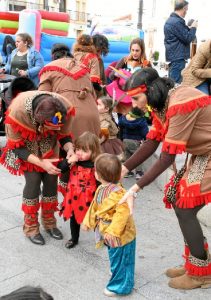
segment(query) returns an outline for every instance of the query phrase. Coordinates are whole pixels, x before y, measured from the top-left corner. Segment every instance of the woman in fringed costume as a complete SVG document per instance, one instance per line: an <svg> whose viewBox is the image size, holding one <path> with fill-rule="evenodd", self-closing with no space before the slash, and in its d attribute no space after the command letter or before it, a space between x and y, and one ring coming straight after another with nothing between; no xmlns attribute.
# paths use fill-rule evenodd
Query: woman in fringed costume
<svg viewBox="0 0 211 300"><path fill-rule="evenodd" d="M82 34L77 38L77 42L74 44L73 48L73 52L74 58L84 65L84 67L86 67L90 74L90 78L94 88L97 95L102 89L101 84L102 84L100 67L100 63L98 58L97 51L92 38L91 36L86 34Z"/></svg>
<svg viewBox="0 0 211 300"><path fill-rule="evenodd" d="M40 73L40 81L39 90L46 91L55 92L65 97L75 109L75 115L73 119L71 131L73 135L73 141L86 131L89 131L99 136L100 132L100 122L97 108L95 91L90 80L89 70L82 64L71 57L70 50L62 44L55 44L52 49L52 57L54 60L43 68ZM67 185L69 178L69 170L68 172L63 173L60 179L59 190L64 195L66 191ZM66 153L62 156L66 158Z"/></svg>
<svg viewBox="0 0 211 300"><path fill-rule="evenodd" d="M173 288L182 289L206 288L211 286L211 258L208 249L208 245L204 236L198 220L196 216L198 211L205 205L211 202L211 123L210 119L211 109L211 98L195 88L182 86L174 87L174 82L167 78L160 78L157 72L149 67L135 72L126 84L127 93L132 96L133 106L137 106L141 109L146 109L146 104L149 104L153 110L153 125L147 137L147 141L140 147L130 159L125 162L123 167L122 176L143 162L154 153L160 142L163 142L161 154L157 161L130 189L122 201L127 200L130 205L132 210L133 198L133 194L142 189L149 184L170 166L175 160L175 156L184 152L189 153L189 160L180 171L176 173L167 185L165 189L165 193L164 202L167 208L174 208L185 242L184 265L179 268L168 269L166 275L170 277L169 286Z"/></svg>
<svg viewBox="0 0 211 300"><path fill-rule="evenodd" d="M32 243L41 245L45 244L44 239L39 230L38 213L40 206L42 210L41 215L42 223L45 229L50 236L56 239L63 239L62 234L56 225L56 219L53 213L57 210L57 178L61 171L56 166L59 156L59 149L60 145L66 152L72 153L71 132L71 115L75 112L66 98L54 93L34 91L30 91L21 93L14 99L8 109L5 122L6 126L7 143L3 151L1 158L1 162L13 175L24 175L25 179L25 184L23 192L23 196L22 209L24 213L24 222L23 231ZM41 202L39 202L41 182L42 183L41 198Z"/></svg>

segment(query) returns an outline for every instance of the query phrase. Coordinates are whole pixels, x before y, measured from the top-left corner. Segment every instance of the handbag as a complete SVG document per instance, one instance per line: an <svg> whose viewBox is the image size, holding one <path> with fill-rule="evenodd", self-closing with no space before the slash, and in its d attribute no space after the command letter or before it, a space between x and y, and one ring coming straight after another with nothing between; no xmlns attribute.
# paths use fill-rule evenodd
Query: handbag
<svg viewBox="0 0 211 300"><path fill-rule="evenodd" d="M163 201L165 202L167 207L170 208L172 204L174 206L177 200L178 188L179 183L183 176L186 171L187 168L188 154L187 154L185 162L182 168L178 171L176 169L174 164L174 166L175 174L171 177L170 182L166 185L164 193L165 194L164 199ZM170 207L167 205L170 204Z"/></svg>

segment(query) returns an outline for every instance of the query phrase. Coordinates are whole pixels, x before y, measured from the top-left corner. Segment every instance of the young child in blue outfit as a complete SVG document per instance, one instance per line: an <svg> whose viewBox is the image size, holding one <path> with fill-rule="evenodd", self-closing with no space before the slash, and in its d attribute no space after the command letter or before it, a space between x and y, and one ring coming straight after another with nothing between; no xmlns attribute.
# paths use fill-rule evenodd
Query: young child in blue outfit
<svg viewBox="0 0 211 300"><path fill-rule="evenodd" d="M128 160L139 147L142 142L146 139L146 136L149 130L148 127L147 121L143 111L136 107L135 107L131 109L131 111L126 115L122 115L119 119L118 125L120 129L120 137L123 141L124 147L124 155L125 160ZM143 174L143 172L140 165L136 169L136 179L139 179ZM128 172L128 177L132 177L135 173L131 172L129 174Z"/></svg>
<svg viewBox="0 0 211 300"><path fill-rule="evenodd" d="M96 191L95 196L83 221L83 230L95 229L96 249L106 244L107 246L110 264L110 268L112 275L104 291L105 295L110 297L118 295L126 295L131 293L134 286L135 253L136 237L136 231L134 221L127 203L118 204L120 200L127 191L118 183L121 175L121 163L117 156L112 154L105 153L98 156L95 162L95 177L101 184Z"/></svg>

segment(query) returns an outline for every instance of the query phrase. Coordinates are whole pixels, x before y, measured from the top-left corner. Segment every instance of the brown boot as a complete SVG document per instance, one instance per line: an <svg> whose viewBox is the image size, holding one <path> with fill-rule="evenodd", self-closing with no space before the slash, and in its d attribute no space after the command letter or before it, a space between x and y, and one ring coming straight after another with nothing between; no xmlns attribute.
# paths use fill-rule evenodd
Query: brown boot
<svg viewBox="0 0 211 300"><path fill-rule="evenodd" d="M184 275L174 278L171 279L168 284L171 288L189 290L199 288L211 288L211 275L205 276L191 276L186 273Z"/></svg>
<svg viewBox="0 0 211 300"><path fill-rule="evenodd" d="M179 267L171 268L167 269L165 273L167 277L173 278L178 277L184 275L186 271L184 267L185 266L181 266Z"/></svg>

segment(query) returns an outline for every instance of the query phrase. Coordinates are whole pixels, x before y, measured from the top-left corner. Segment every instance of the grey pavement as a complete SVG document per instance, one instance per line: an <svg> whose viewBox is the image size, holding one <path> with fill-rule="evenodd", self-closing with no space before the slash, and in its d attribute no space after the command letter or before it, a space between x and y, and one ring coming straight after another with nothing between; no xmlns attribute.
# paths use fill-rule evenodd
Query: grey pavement
<svg viewBox="0 0 211 300"><path fill-rule="evenodd" d="M69 250L64 247L66 240L70 238L69 222L64 223L62 219L58 217L58 226L64 234L64 240L58 241L52 239L40 228L46 242L46 246L36 246L24 237L22 232L23 214L21 210L21 201L24 178L11 175L4 168L0 166L0 192L1 196L0 203L0 297L24 285L41 286L57 300L100 300L109 299L101 293L109 279L109 264L106 249L96 250L93 232L81 232L80 243L76 248ZM152 184L139 193L136 203L134 216L137 228L137 240L135 286L133 293L126 297L115 297L114 299L123 299L140 300L149 299L176 300L183 299L206 300L210 299L211 290L198 289L190 291L175 290L168 287L168 279L164 273L167 268L180 265L182 261L183 240L173 211L165 209L162 200L162 193L158 183L161 178L156 181L158 185ZM211 243L211 228L203 227L205 235ZM125 179L124 183L127 188L134 183L134 179Z"/></svg>

